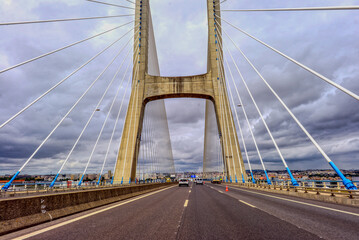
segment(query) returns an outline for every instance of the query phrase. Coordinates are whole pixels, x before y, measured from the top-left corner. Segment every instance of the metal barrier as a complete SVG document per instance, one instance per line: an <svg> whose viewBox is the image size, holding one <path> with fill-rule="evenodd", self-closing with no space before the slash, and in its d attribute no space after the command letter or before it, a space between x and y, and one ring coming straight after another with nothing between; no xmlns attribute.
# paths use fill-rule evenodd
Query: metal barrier
<svg viewBox="0 0 359 240"><path fill-rule="evenodd" d="M55 186L51 188L45 184L46 185L36 185L36 184L30 187L23 185L22 184L23 188L24 189L18 190L14 187L10 188L7 190L1 190L0 194L0 198L18 197L31 195L46 194L58 193L67 192L81 191L85 190L98 189L108 188L123 187L139 185L156 184L156 183L133 183L129 184L99 184L101 185L92 184L87 186L83 185L79 187L80 186L75 185L71 185L71 187L63 186ZM18 187L20 186L19 184Z"/></svg>
<svg viewBox="0 0 359 240"><path fill-rule="evenodd" d="M351 190L341 189L331 188L309 187L297 187L285 185L270 185L262 183L257 184L249 183L237 183L239 184L234 184L236 185L253 188L269 189L283 191L301 192L310 194L310 193L319 195L324 194L326 194L334 197L335 196L340 196L347 197L352 199L356 198L357 200L359 197L359 190Z"/></svg>
<svg viewBox="0 0 359 240"><path fill-rule="evenodd" d="M298 184L302 187L325 188L329 188L344 189L345 187L342 181L336 180L297 180ZM289 180L271 180L273 184L273 185L284 186L292 186L292 182ZM267 184L267 181L263 180L257 180L258 185L259 184ZM359 182L357 181L352 181L355 186L359 187Z"/></svg>

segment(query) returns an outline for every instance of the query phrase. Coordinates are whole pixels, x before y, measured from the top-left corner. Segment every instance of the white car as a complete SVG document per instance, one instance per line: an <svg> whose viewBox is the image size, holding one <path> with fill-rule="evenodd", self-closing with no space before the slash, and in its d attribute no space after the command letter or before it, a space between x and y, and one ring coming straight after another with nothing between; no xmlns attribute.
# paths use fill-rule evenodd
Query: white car
<svg viewBox="0 0 359 240"><path fill-rule="evenodd" d="M203 179L199 178L198 177L195 181L196 185L200 184L203 185Z"/></svg>
<svg viewBox="0 0 359 240"><path fill-rule="evenodd" d="M187 186L188 187L189 186L189 182L188 179L185 179L183 178L179 180L179 187L183 186Z"/></svg>

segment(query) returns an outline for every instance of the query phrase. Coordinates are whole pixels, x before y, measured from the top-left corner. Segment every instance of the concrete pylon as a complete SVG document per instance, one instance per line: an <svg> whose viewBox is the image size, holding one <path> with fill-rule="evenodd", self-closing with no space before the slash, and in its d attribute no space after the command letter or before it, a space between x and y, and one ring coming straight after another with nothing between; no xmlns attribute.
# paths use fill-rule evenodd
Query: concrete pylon
<svg viewBox="0 0 359 240"><path fill-rule="evenodd" d="M120 146L114 177L114 183L126 183L135 180L138 155L140 143L145 105L150 101L168 98L198 98L207 99L213 102L217 120L218 128L221 138L221 145L226 168L225 172L230 180L235 181L235 177L241 179L242 175L239 164L243 165L241 170L245 171L242 157L240 151L236 152L239 147L236 140L237 136L236 131L232 126L234 126L233 118L226 91L226 86L218 79L219 75L219 66L222 67L222 63L217 58L217 51L222 51L216 42L215 35L214 9L219 10L219 0L207 0L208 32L208 56L207 73L195 76L175 77L166 77L160 76L156 47L149 4L149 0L136 0L135 21L136 31L139 30L135 37L134 41L139 40L139 52L135 50L133 59L138 58L138 64L134 64L133 74L132 85L132 90ZM247 175L243 172L245 179L247 179ZM217 38L221 37L217 33Z"/></svg>

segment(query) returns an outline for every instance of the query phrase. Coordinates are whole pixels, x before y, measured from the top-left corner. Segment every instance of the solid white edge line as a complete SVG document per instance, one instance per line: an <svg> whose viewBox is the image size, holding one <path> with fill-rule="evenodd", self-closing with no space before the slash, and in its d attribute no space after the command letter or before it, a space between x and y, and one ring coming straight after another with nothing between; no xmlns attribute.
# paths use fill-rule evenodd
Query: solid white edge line
<svg viewBox="0 0 359 240"><path fill-rule="evenodd" d="M266 194L259 193L252 191L242 189L238 187L233 187L239 190L256 194L278 199L283 200L300 204L305 205L311 206L319 208L333 211L338 212L339 212L356 216L359 216L359 214L346 211L336 209L322 206L308 203L298 201L284 198L279 197ZM309 198L308 200L310 200Z"/></svg>
<svg viewBox="0 0 359 240"><path fill-rule="evenodd" d="M109 207L84 215L70 220L57 224L25 235L15 238L13 239L17 240L26 239L37 235L43 233L57 228L71 223L77 221L94 215L99 213L104 212L109 210L135 201L152 195L160 192L166 190L173 188L174 186L166 188L162 189L161 189L157 191L131 199Z"/></svg>

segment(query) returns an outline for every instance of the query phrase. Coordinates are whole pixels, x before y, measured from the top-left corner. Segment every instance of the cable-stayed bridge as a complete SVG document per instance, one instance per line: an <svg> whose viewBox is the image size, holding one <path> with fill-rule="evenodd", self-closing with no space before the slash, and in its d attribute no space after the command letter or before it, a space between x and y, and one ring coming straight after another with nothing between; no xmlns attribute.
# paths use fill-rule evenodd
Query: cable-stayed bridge
<svg viewBox="0 0 359 240"><path fill-rule="evenodd" d="M2 191L10 190L22 173L33 164L32 171L40 164L36 159L57 133L63 135L66 152L62 153L49 188L53 190L57 188L64 170L71 172L73 166L81 166L80 177L76 184L80 191L89 173L96 170L96 185L121 186L153 182L162 182L175 176L177 170L173 154L164 99L175 98L195 98L206 99L203 165L203 178L211 180L214 171L224 183L233 184L257 184L252 168L253 155L248 153L248 139L254 144L256 156L265 175L265 185L270 186L274 184L267 171L267 164L252 121L248 117L248 105L253 104L255 112L269 137L269 141L288 175L291 187L301 187L303 183L292 174L290 163L286 160L277 138L272 132L272 126L258 104L249 80L242 73L238 55L252 69L296 125L303 133L341 180L339 186L349 190L350 198L357 189L356 184L346 177L335 163L336 159L330 157L313 134L302 122L295 112L257 66L254 60L248 56L233 36L241 34L251 39L316 77L316 81L322 81L352 101L358 101L359 97L356 93L305 64L297 60L235 24L227 17L225 13L258 12L278 12L357 11L359 6L339 6L253 9L229 9L225 7L227 1L207 0L208 46L206 73L192 76L161 76L157 53L154 27L149 0L105 2L88 0L89 4L125 10L123 14L60 19L59 18L23 21L1 22L0 27L9 28L19 25L40 25L56 23L91 21L101 21L105 19L116 19L116 24L77 41L51 49L36 56L1 69L0 74L5 75L40 61L45 62L47 58L51 58L50 64L55 56L101 37L104 45L98 48L98 52L82 62L76 60L76 65L70 72L62 73L58 81L44 87L19 107L0 124L0 132L10 128L16 129L16 121L27 121L22 117L34 108L33 116L40 110L36 106L57 94L57 90L67 84L63 97L64 104L70 101L65 97L73 92L72 88L83 88L82 92L70 103L60 118L51 119L52 127L40 140L36 139L37 145L12 174L11 178L2 186ZM340 219L354 218L346 228L348 237L353 230L353 222L357 221L358 211L347 206L338 208L328 203L302 202L289 198L237 189L229 194L220 186L206 186L202 189L196 186L193 190L185 191L174 188L158 191L158 195L148 196L153 205L166 198L164 214L168 215L172 205L178 202L182 208L177 208L169 223L155 223L153 227L158 230L162 224L173 232L163 232L167 236L188 239L191 232L195 232L194 236L205 236L210 239L209 235L201 235L213 226L221 226L213 231L217 234L224 234L225 238L237 238L262 239L265 229L272 228L269 232L271 238L308 238L328 237L326 230L333 227L331 222L320 226L317 233L309 224L295 225L286 211L275 212L273 205L287 204L287 208L294 208L296 217L301 217L300 213L314 207L322 219L334 212L339 214ZM233 198L243 205L233 207L224 219L233 217L244 225L251 225L253 230L238 230L237 223L229 227L231 233L222 233L220 214L216 212L233 205ZM73 120L77 110L81 116L76 133L65 129ZM89 153L82 162L77 162L76 150L85 146ZM155 237L151 227L146 227L143 235L129 235L133 238ZM109 52L113 53L109 62L105 63L103 69L99 69L102 55ZM261 225L259 234L254 232L254 222L267 218L268 223ZM46 238L54 227L27 237ZM80 110L87 99L92 100L90 112ZM113 172L110 181L104 182L103 177L108 168ZM205 205L213 208L213 222L207 215ZM196 222L192 223L194 218L206 224L202 228L195 230ZM79 73L87 82L71 82ZM243 102L242 89L249 97L251 103ZM107 41L105 35L116 33L115 40ZM250 215L259 215L244 219L240 217L242 211ZM89 68L98 70L96 74L83 74ZM308 212L303 218L311 222L315 219ZM270 197L274 202L267 205L260 201ZM176 217L180 218L180 227L174 224ZM94 161L100 165L100 169L94 168ZM82 232L82 237L95 237ZM132 217L123 215L123 222ZM250 139L244 136L245 131L249 133ZM102 94L93 94L94 89ZM183 216L182 206L187 211ZM297 227L306 229L298 232ZM68 232L76 231L69 227ZM139 210L142 206L133 206ZM159 214L153 212L147 216ZM81 221L80 217L72 221ZM58 107L62 102L55 102ZM184 206L180 200L185 200Z"/></svg>

